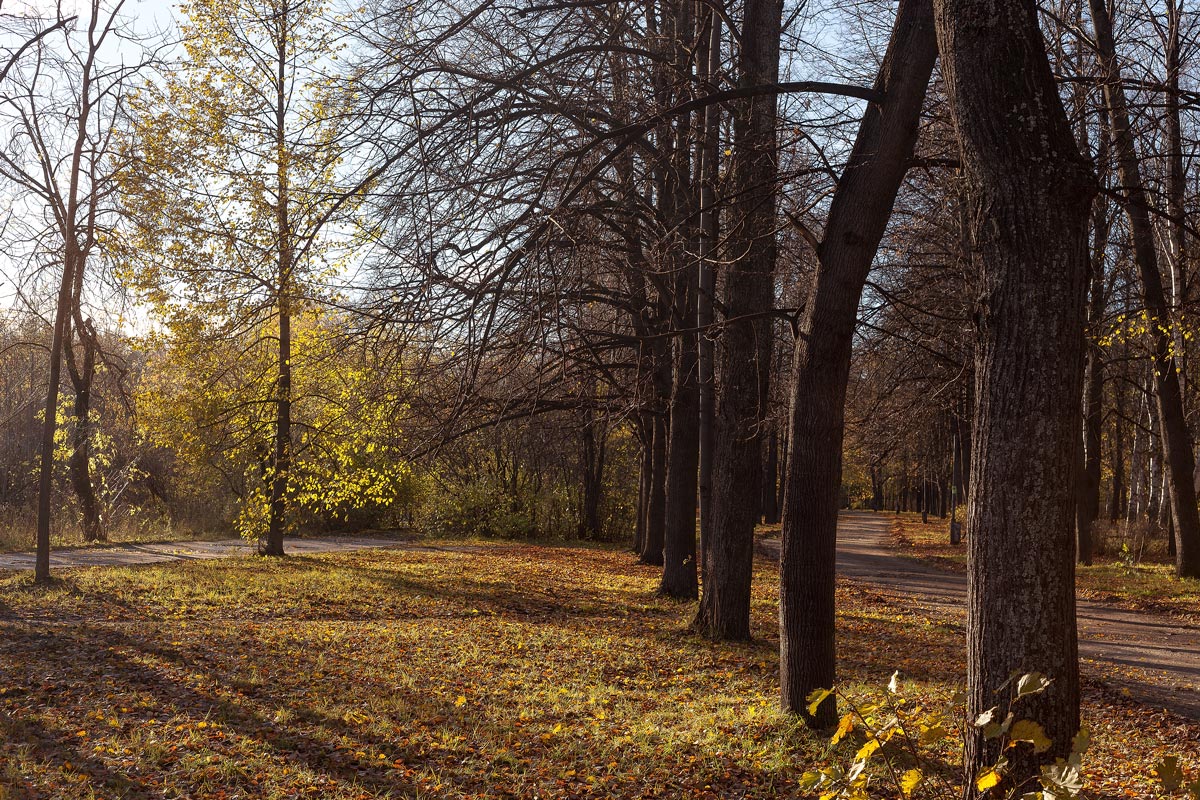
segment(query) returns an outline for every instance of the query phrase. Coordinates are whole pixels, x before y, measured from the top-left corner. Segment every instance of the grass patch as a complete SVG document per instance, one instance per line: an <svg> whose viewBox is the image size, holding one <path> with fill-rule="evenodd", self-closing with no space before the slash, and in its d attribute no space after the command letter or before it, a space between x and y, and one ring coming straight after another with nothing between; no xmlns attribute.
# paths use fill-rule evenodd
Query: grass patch
<svg viewBox="0 0 1200 800"><path fill-rule="evenodd" d="M831 756L824 741L777 712L777 572L765 561L756 568L752 644L711 644L686 631L695 606L656 599L657 570L636 565L627 553L603 549L484 544L467 549L381 551L270 560L252 557L156 566L65 571L48 587L35 586L24 576L0 577L0 796L37 798L286 797L358 798L569 797L773 798L797 796L796 780L815 763L854 752L853 741ZM839 586L841 676L845 686L880 685L898 667L908 676L908 695L929 703L945 703L963 675L961 626L954 620L894 606L866 587ZM1200 737L1200 726L1117 700L1093 684L1085 715L1096 736L1090 778L1101 794L1151 796L1153 756Z"/></svg>

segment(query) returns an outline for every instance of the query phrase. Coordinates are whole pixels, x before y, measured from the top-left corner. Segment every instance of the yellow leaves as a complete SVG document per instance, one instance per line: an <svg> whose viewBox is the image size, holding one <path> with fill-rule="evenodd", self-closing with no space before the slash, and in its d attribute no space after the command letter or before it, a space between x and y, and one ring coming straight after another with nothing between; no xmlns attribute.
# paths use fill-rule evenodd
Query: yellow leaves
<svg viewBox="0 0 1200 800"><path fill-rule="evenodd" d="M853 730L854 726L854 716L851 712L842 717L836 730L831 738L831 743L836 744Z"/></svg>
<svg viewBox="0 0 1200 800"><path fill-rule="evenodd" d="M992 768L987 768L978 775L975 782L976 789L981 792L985 792L999 784L1002 780L1002 776L999 772Z"/></svg>
<svg viewBox="0 0 1200 800"><path fill-rule="evenodd" d="M1037 753L1045 752L1051 746L1052 742L1046 735L1041 725L1033 721L1023 719L1015 722L1009 732L1009 748L1020 742L1027 742L1033 745L1033 749Z"/></svg>
<svg viewBox="0 0 1200 800"><path fill-rule="evenodd" d="M906 798L911 797L912 793L920 785L924 777L922 771L916 768L905 771L901 777L899 782L902 795Z"/></svg>
<svg viewBox="0 0 1200 800"><path fill-rule="evenodd" d="M855 760L865 761L870 759L871 757L881 746L879 739L875 738L870 738L855 754Z"/></svg>
<svg viewBox="0 0 1200 800"><path fill-rule="evenodd" d="M817 689L810 693L806 699L808 700L807 710L810 715L815 715L819 706L834 692L831 687L826 689Z"/></svg>
<svg viewBox="0 0 1200 800"><path fill-rule="evenodd" d="M467 698L463 695L459 695L454 703L455 707L460 707L464 706L467 702Z"/></svg>

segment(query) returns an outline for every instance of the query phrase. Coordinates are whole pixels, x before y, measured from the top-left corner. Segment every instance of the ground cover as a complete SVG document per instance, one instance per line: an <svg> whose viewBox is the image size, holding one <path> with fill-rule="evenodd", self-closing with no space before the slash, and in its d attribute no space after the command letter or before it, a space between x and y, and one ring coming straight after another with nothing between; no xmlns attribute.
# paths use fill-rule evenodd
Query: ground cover
<svg viewBox="0 0 1200 800"><path fill-rule="evenodd" d="M615 550L485 543L436 543L428 549L263 559L252 557L167 565L68 571L50 587L34 587L23 574L0 578L0 796L25 798L558 797L796 797L800 775L815 764L843 760L861 744L851 737L829 753L826 738L812 735L777 713L776 570L766 560L757 564L753 643L713 645L686 630L694 606L655 598L656 571ZM881 685L899 668L913 703L945 704L963 678L961 625L932 611L913 611L861 584L839 586L841 680L850 693ZM1197 752L1200 725L1131 702L1089 681L1084 714L1095 740L1086 762L1093 796L1154 796L1152 768L1161 754Z"/></svg>

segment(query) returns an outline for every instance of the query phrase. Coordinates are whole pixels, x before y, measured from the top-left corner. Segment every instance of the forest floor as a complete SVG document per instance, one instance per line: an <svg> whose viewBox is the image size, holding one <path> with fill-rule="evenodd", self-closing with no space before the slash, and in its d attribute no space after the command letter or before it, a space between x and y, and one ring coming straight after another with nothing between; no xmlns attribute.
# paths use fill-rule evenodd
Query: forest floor
<svg viewBox="0 0 1200 800"><path fill-rule="evenodd" d="M26 573L0 576L0 796L7 798L103 798L618 797L758 798L796 796L800 773L816 764L846 759L861 742L846 741L834 748L777 712L777 568L767 559L758 559L753 608L754 642L712 645L687 630L695 605L655 598L658 570L636 564L628 553L600 548L447 542L421 548L299 555L283 559L241 557L128 567L64 570L49 587L34 586ZM961 608L843 578L839 583L839 651L843 688L853 694L882 685L897 668L912 702L946 706L964 676ZM1195 776L1200 723L1134 700L1089 666L1085 672L1085 721L1094 736L1085 764L1093 797L1156 796L1151 769L1164 753L1189 754Z"/></svg>

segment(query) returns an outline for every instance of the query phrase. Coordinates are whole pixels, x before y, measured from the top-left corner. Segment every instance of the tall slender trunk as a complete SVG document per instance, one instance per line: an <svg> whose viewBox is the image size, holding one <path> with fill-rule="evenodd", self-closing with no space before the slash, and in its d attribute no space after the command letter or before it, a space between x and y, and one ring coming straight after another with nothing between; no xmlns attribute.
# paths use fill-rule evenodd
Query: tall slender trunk
<svg viewBox="0 0 1200 800"><path fill-rule="evenodd" d="M1093 559L1094 547L1093 527L1100 515L1100 492L1102 457L1103 395L1104 379L1103 352L1094 340L1100 336L1106 304L1104 277L1104 264L1108 243L1109 220L1107 214L1106 200L1098 197L1092 211L1093 242L1089 264L1091 272L1088 309L1088 341L1084 383L1083 412L1083 463L1081 472L1079 506L1077 512L1077 558L1080 563L1090 565Z"/></svg>
<svg viewBox="0 0 1200 800"><path fill-rule="evenodd" d="M917 140L920 112L936 56L933 18L930 0L901 0L888 48L874 86L884 99L867 107L845 169L832 199L824 237L818 249L819 266L807 299L796 342L791 392L787 485L783 515L780 575L780 667L782 708L802 715L808 724L823 728L837 721L835 702L828 698L809 715L806 699L813 690L833 687L835 675L835 555L845 404L853 334L861 294Z"/></svg>
<svg viewBox="0 0 1200 800"><path fill-rule="evenodd" d="M666 520L663 554L663 571L659 589L661 594L679 599L695 599L698 594L697 544L696 539L699 450L700 390L698 340L695 325L698 311L699 263L690 247L695 242L697 201L693 185L690 147L693 131L693 114L680 114L676 121L664 216L671 222L668 262L675 282L671 320L674 328L675 369L670 404L670 434L668 454ZM691 48L695 34L695 4L689 0L676 0L672 24L675 76L681 97L690 89L693 55Z"/></svg>
<svg viewBox="0 0 1200 800"><path fill-rule="evenodd" d="M643 548L639 555L639 560L646 565L662 566L665 531L665 487L668 441L668 420L664 413L655 413L653 420L653 440L651 456L652 467L647 505L646 533Z"/></svg>
<svg viewBox="0 0 1200 800"><path fill-rule="evenodd" d="M61 375L62 355L71 314L72 292L77 258L69 243L59 289L50 351L48 355L48 381L41 440L38 491L35 566L35 581L44 582L50 580L50 535L52 507L52 482L55 444L54 439L57 423L57 410Z"/></svg>
<svg viewBox="0 0 1200 800"><path fill-rule="evenodd" d="M765 459L765 470L762 491L762 514L764 523L771 525L779 523L778 481L779 451L778 435L773 424L767 437Z"/></svg>
<svg viewBox="0 0 1200 800"><path fill-rule="evenodd" d="M776 95L770 93L738 103L734 117L733 172L734 202L727 248L731 256L726 274L725 315L721 355L721 379L716 421L713 523L708 531L713 557L695 625L702 634L716 640L744 640L750 637L750 605L754 531L762 482L761 437L769 389L774 284L776 209ZM738 85L748 87L777 83L783 0L747 0L744 6Z"/></svg>
<svg viewBox="0 0 1200 800"><path fill-rule="evenodd" d="M1170 485L1170 502L1176 542L1176 571L1179 576L1200 577L1200 517L1193 478L1195 460L1184 414L1183 401L1169 327L1171 320L1163 289L1148 201L1143 183L1118 62L1111 21L1106 0L1089 0L1098 51L1105 78L1104 91L1109 110L1111 135L1122 191L1122 201L1129 223L1135 260L1141 280L1142 299L1149 321L1155 389L1164 462Z"/></svg>
<svg viewBox="0 0 1200 800"><path fill-rule="evenodd" d="M1120 519L1125 510L1126 496L1125 447L1124 423L1125 403L1124 405L1125 391L1123 383L1118 381L1114 383L1114 412L1112 458L1112 482L1108 513L1109 521L1115 523Z"/></svg>
<svg viewBox="0 0 1200 800"><path fill-rule="evenodd" d="M714 379L715 342L712 328L715 286L715 253L719 237L719 210L716 204L716 185L719 178L719 163L720 105L712 104L705 108L703 119L703 131L696 144L700 196L699 275L697 306L699 387L699 515L702 579L706 583L711 551L712 505L713 486L715 390ZM705 17L697 60L701 68L701 84L708 90L713 90L721 68L723 28L720 17L714 7Z"/></svg>
<svg viewBox="0 0 1200 800"><path fill-rule="evenodd" d="M1147 451L1148 427L1147 423L1148 393L1139 380L1138 387L1138 402L1131 451L1130 478L1130 494L1126 509L1126 519L1130 524L1135 522L1145 513L1147 492Z"/></svg>
<svg viewBox="0 0 1200 800"><path fill-rule="evenodd" d="M632 549L634 553L640 554L645 546L648 505L653 466L653 445L652 420L649 414L642 412L639 416L639 438L641 446L639 469L637 515Z"/></svg>
<svg viewBox="0 0 1200 800"><path fill-rule="evenodd" d="M1035 754L1028 744L1005 751L1010 762L1000 791L1025 791L1042 764L1067 754L1079 726L1079 683L1074 588L1075 479L1078 474L1088 250L1088 212L1094 191L1089 165L1079 153L1048 62L1034 0L935 0L942 65L961 150L965 184L969 194L974 270L977 279L975 409L968 515L968 719L998 705L998 719L1005 719L1013 696L1012 673L1040 671L1054 680L1043 693L1023 699L1015 713L1039 723L1052 743L1046 754ZM973 728L967 730L964 781L968 798L977 796L975 776L1000 756L1000 742Z"/></svg>
<svg viewBox="0 0 1200 800"><path fill-rule="evenodd" d="M289 169L286 130L288 44L290 40L289 22L286 12L280 15L276 42L277 68L275 88L276 211L277 303L278 325L277 376L274 401L275 407L274 455L272 465L267 537L265 545L259 548L263 555L280 556L284 554L283 538L287 525L287 499L292 456L291 431L292 377L292 336L294 251L290 223Z"/></svg>

